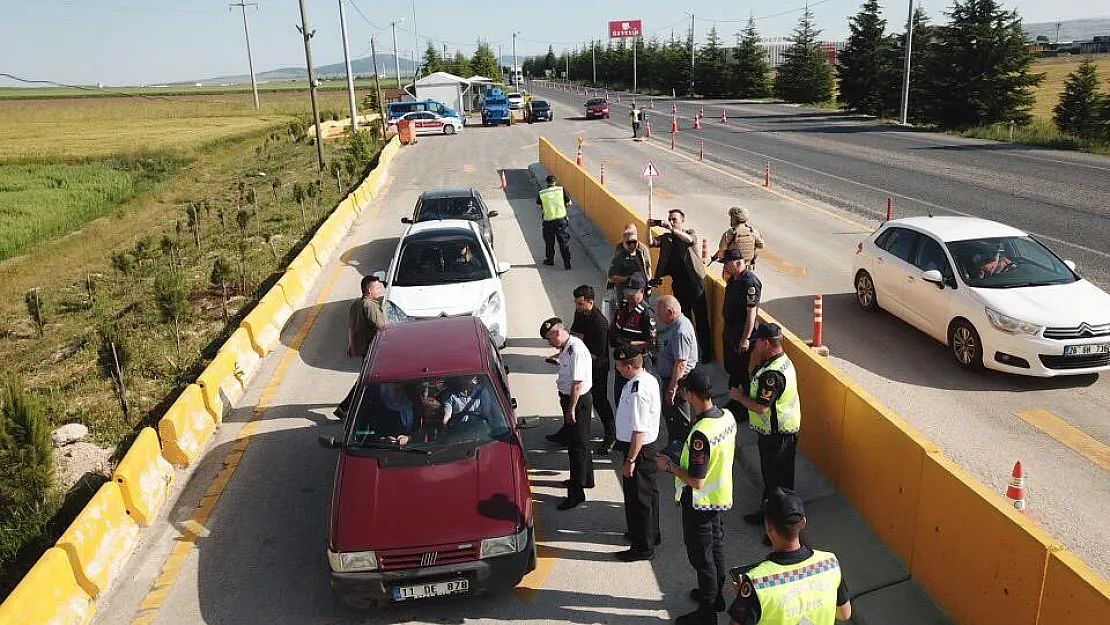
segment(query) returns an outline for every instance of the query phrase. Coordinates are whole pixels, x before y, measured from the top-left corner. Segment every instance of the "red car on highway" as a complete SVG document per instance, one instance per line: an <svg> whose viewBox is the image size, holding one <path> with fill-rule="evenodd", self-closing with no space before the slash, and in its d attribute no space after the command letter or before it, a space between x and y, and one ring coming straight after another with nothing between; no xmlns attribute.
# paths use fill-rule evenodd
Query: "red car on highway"
<svg viewBox="0 0 1110 625"><path fill-rule="evenodd" d="M332 589L339 600L358 609L444 596L478 594L516 586L537 564L530 491L522 441L516 429L515 400L511 395L501 357L481 319L472 315L387 326L376 335L363 366L343 437L321 436L322 446L340 449L328 515L327 549Z"/></svg>
<svg viewBox="0 0 1110 625"><path fill-rule="evenodd" d="M607 101L602 98L594 98L589 100L585 104L585 115L587 119L600 118L610 118L609 109Z"/></svg>

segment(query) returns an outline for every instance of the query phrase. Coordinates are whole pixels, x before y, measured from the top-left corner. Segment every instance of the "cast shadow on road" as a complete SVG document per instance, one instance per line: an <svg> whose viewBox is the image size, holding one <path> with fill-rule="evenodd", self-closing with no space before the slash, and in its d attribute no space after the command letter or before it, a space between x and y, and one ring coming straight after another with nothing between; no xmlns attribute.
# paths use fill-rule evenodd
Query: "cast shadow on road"
<svg viewBox="0 0 1110 625"><path fill-rule="evenodd" d="M1098 375L1035 378L1012 375L989 370L976 372L965 371L955 364L948 348L910 325L884 311L869 313L860 308L853 293L824 294L824 341L834 357L846 360L883 378L929 388L965 391L997 391L1020 392L1088 387L1097 382ZM811 338L813 323L813 296L779 298L763 305L770 314L805 339Z"/></svg>

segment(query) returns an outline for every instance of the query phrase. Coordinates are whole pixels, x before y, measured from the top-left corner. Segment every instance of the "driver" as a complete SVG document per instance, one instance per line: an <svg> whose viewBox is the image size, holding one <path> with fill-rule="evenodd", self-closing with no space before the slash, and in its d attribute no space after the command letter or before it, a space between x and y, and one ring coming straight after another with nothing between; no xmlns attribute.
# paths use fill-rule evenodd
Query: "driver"
<svg viewBox="0 0 1110 625"><path fill-rule="evenodd" d="M389 412L379 424L384 440L401 446L406 445L418 428L419 423L415 406L402 384L387 383L382 385L381 396L381 403Z"/></svg>
<svg viewBox="0 0 1110 625"><path fill-rule="evenodd" d="M993 256L989 256L979 269L977 277L981 280L1001 273L1010 270L1016 266L1014 262L1004 255L1004 249L1000 246Z"/></svg>
<svg viewBox="0 0 1110 625"><path fill-rule="evenodd" d="M492 401L487 386L480 384L478 376L471 375L455 377L451 380L450 386L442 395L443 425L467 423L474 419L481 419L488 420Z"/></svg>

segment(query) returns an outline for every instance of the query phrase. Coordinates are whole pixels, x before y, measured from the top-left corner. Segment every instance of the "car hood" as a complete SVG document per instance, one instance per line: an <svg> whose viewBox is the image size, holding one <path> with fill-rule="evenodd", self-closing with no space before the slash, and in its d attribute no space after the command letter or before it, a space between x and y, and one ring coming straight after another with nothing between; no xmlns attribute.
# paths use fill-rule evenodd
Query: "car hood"
<svg viewBox="0 0 1110 625"><path fill-rule="evenodd" d="M341 552L406 548L462 542L513 534L523 521L523 503L519 499L516 481L524 478L517 466L519 457L512 442L492 442L476 449L472 457L441 464L381 468L377 458L345 455L341 459L333 495L331 549Z"/></svg>
<svg viewBox="0 0 1110 625"><path fill-rule="evenodd" d="M1038 325L1058 327L1074 327L1083 322L1094 324L1110 323L1110 295L1084 279L1069 284L1003 289L972 288L972 291L983 304L1006 315Z"/></svg>
<svg viewBox="0 0 1110 625"><path fill-rule="evenodd" d="M493 292L499 290L499 282L496 278L472 282L413 287L390 287L386 299L394 303L410 317L433 317L443 315L449 316L474 313L482 306Z"/></svg>

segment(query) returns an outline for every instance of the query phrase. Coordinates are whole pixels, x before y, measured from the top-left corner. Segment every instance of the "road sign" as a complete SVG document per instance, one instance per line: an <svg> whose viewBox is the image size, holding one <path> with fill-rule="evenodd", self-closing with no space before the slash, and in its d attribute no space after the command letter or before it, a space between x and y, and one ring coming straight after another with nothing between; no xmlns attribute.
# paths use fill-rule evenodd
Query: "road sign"
<svg viewBox="0 0 1110 625"><path fill-rule="evenodd" d="M651 162L649 161L642 175L644 177L648 177L652 178L661 176L659 172Z"/></svg>
<svg viewBox="0 0 1110 625"><path fill-rule="evenodd" d="M610 38L617 38L640 37L642 34L642 20L623 20L621 21L613 21L609 22Z"/></svg>

